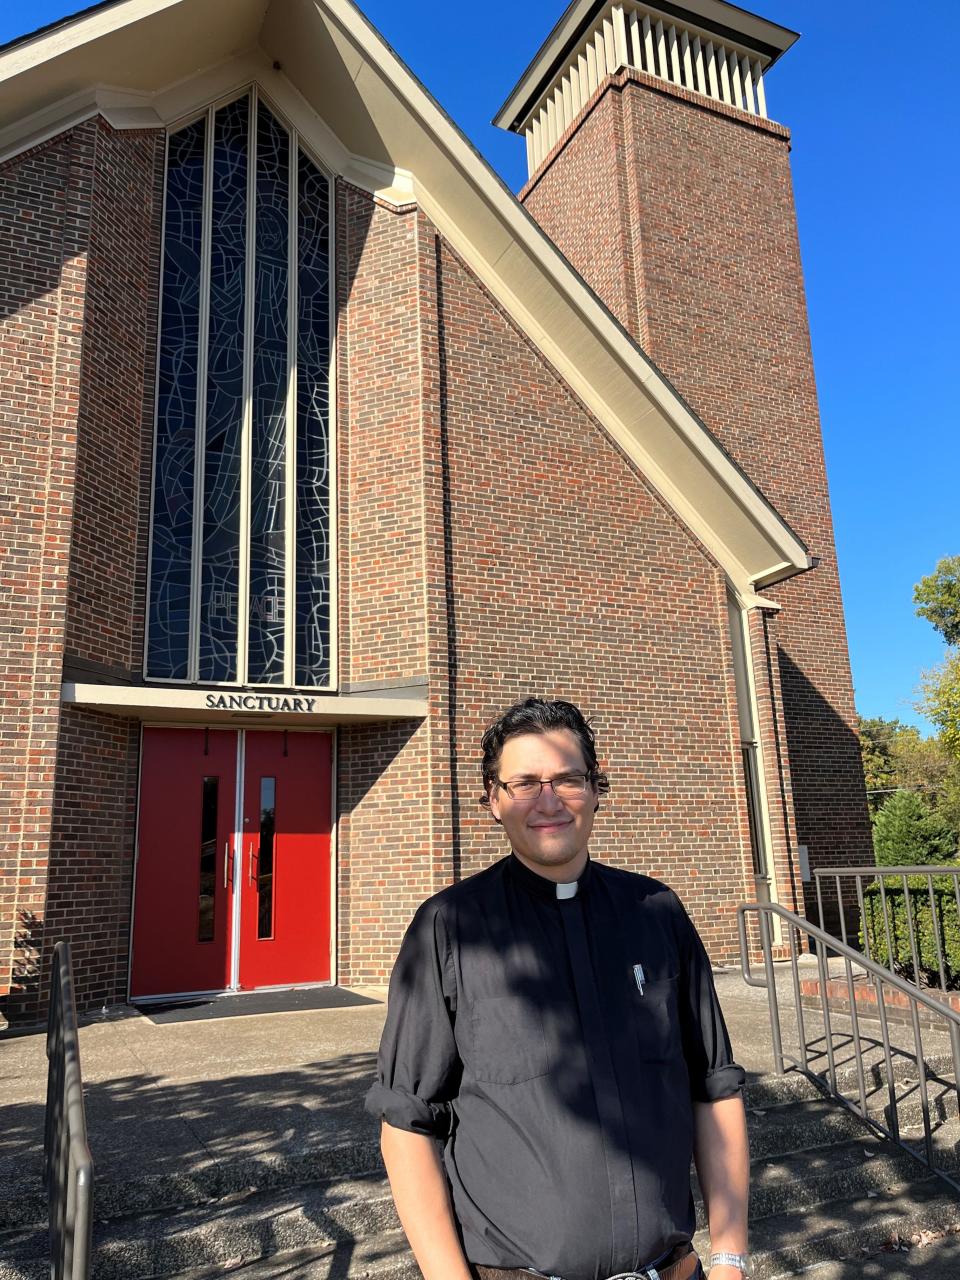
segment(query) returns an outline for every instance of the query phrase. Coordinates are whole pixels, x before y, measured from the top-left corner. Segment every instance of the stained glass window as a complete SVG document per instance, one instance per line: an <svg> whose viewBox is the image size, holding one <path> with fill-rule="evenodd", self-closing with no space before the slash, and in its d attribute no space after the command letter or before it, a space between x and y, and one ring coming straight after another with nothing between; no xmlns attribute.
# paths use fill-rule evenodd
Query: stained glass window
<svg viewBox="0 0 960 1280"><path fill-rule="evenodd" d="M209 326L200 608L199 679L227 682L237 679L237 647L240 533L240 471L243 406L244 334L249 98L245 97L216 112L214 128Z"/></svg>
<svg viewBox="0 0 960 1280"><path fill-rule="evenodd" d="M171 136L168 151L161 309L162 321L158 355L158 391L149 611L148 672L153 676L172 679L188 679L196 432L204 162L205 120L200 120Z"/></svg>
<svg viewBox="0 0 960 1280"><path fill-rule="evenodd" d="M285 450L288 369L289 209L289 140L286 132L261 104L257 124L257 220L255 270L256 289L254 325L249 614L249 678L252 683L283 682L284 670Z"/></svg>
<svg viewBox="0 0 960 1280"><path fill-rule="evenodd" d="M296 684L307 686L326 685L331 677L327 642L330 630L329 499L329 463L328 432L330 389L330 341L329 186L326 178L301 151L298 158L298 194L297 439L296 627Z"/></svg>
<svg viewBox="0 0 960 1280"><path fill-rule="evenodd" d="M154 679L325 687L331 682L330 509L330 180L299 145L298 139L252 91L171 133L168 152L147 657L147 675Z"/></svg>

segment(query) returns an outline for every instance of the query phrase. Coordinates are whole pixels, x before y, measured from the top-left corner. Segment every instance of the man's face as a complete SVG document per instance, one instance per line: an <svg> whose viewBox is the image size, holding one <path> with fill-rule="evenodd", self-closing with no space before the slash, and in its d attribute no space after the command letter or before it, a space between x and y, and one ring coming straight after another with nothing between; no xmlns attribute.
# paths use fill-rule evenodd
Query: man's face
<svg viewBox="0 0 960 1280"><path fill-rule="evenodd" d="M598 792L589 784L579 798L558 798L551 786L545 784L537 798L524 800L512 798L503 787L494 787L490 794L490 811L500 820L517 856L534 871L558 882L576 880L586 863L588 842L592 829ZM524 734L511 738L504 744L497 774L503 782L514 783L524 779L551 779L588 772L578 739L569 729L557 729L541 734Z"/></svg>

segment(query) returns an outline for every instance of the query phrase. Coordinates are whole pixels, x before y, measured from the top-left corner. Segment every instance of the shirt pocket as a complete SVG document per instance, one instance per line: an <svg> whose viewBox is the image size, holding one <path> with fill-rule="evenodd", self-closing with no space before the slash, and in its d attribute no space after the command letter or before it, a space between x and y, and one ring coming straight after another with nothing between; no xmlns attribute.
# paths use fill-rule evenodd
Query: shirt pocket
<svg viewBox="0 0 960 1280"><path fill-rule="evenodd" d="M517 1084L545 1074L548 1070L546 1045L541 1014L528 1000L513 996L480 998L474 1002L471 1014L472 1064L475 1077L480 1081L499 1084Z"/></svg>
<svg viewBox="0 0 960 1280"><path fill-rule="evenodd" d="M639 1060L646 1062L670 1062L680 1055L681 1049L677 976L667 976L643 983L643 994L637 989L632 990L632 1008Z"/></svg>

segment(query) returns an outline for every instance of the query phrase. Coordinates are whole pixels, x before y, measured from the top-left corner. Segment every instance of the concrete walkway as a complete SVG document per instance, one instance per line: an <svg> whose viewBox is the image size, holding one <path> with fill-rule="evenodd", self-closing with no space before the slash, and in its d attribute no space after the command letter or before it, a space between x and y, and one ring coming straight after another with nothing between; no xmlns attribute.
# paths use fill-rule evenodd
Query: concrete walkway
<svg viewBox="0 0 960 1280"><path fill-rule="evenodd" d="M80 1049L89 1139L99 1176L115 1180L162 1172L171 1166L201 1168L211 1162L309 1149L312 1143L329 1143L334 1132L345 1142L375 1130L362 1113L361 1101L373 1075L376 1049L385 1015L385 1003L330 1010L273 1014L158 1025L131 1008L81 1026ZM0 1038L0 1181L40 1172L46 1082L45 1035L34 1034ZM371 990L363 993L383 1000L386 992Z"/></svg>

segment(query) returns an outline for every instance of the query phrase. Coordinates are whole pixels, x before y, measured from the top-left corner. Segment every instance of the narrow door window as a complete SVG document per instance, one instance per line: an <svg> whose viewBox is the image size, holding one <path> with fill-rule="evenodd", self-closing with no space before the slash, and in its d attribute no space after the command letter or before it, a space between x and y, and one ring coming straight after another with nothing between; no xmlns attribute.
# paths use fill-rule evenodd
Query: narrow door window
<svg viewBox="0 0 960 1280"><path fill-rule="evenodd" d="M257 876L258 904L258 939L273 938L274 875L276 790L276 779L272 777L262 777L260 787L260 819L258 869Z"/></svg>
<svg viewBox="0 0 960 1280"><path fill-rule="evenodd" d="M198 942L213 942L215 934L215 905L218 799L219 779L215 777L203 777L202 788L199 883Z"/></svg>

